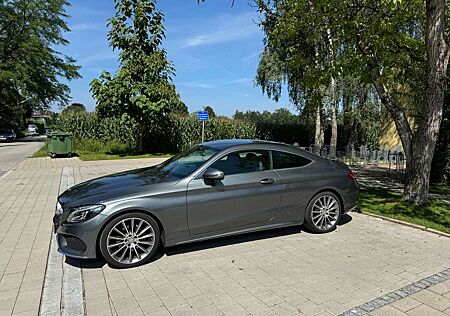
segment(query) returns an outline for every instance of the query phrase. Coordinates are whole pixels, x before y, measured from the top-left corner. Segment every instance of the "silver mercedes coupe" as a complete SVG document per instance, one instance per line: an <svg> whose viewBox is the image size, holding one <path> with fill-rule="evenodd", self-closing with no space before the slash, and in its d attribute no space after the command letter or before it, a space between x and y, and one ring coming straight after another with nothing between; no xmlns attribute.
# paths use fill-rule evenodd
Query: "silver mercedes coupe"
<svg viewBox="0 0 450 316"><path fill-rule="evenodd" d="M199 144L156 166L133 170L102 177L79 184L59 195L53 222L60 252L69 257L82 258L92 258L103 257L111 266L120 268L133 267L149 262L161 244L166 247L232 235L296 225L303 225L314 233L325 233L334 230L342 215L356 207L359 190L355 175L343 164L326 159L289 145L273 142L253 140L222 140Z"/></svg>

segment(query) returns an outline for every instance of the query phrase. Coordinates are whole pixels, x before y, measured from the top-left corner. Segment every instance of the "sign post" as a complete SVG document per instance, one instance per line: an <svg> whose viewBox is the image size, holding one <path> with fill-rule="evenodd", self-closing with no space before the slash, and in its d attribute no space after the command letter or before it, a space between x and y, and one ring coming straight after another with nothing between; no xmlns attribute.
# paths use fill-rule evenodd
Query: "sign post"
<svg viewBox="0 0 450 316"><path fill-rule="evenodd" d="M197 112L198 117L198 121L201 121L202 123L202 144L204 141L204 133L205 121L208 121L209 119L209 115L208 111L201 111Z"/></svg>

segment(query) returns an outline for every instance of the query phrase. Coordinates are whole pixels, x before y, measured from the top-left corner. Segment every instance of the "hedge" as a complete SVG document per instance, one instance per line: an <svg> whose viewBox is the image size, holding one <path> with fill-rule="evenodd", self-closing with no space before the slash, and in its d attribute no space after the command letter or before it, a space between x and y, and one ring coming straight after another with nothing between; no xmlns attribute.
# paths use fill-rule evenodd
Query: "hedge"
<svg viewBox="0 0 450 316"><path fill-rule="evenodd" d="M285 142L291 144L297 142L304 146L309 146L312 136L309 127L301 124L271 124L267 122L256 124L250 122L223 118L214 118L205 123L205 141L224 139L261 139ZM94 113L84 113L86 114L62 115L55 121L55 129L63 131L72 132L77 139L96 139L102 141L117 141L127 146L132 151L137 149L139 130L138 124L129 117L125 115L119 118L112 117L101 119ZM154 120L150 119L143 127L143 138L144 152L168 152L175 153L201 142L201 124L195 115L185 116L170 115Z"/></svg>

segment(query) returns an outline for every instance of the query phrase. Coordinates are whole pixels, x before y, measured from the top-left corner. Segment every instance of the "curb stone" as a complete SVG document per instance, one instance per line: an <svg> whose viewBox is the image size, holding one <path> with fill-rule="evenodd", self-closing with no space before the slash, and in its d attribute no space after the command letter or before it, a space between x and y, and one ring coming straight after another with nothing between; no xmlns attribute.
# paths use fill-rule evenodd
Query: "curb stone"
<svg viewBox="0 0 450 316"><path fill-rule="evenodd" d="M49 249L48 258L40 306L39 315L71 315L80 316L85 315L85 307L83 285L82 276L80 267L79 260L72 260L76 265L64 263L64 255L57 252L57 245L56 236L52 232L51 240ZM62 171L59 193L74 185L73 168L68 167L64 167Z"/></svg>
<svg viewBox="0 0 450 316"><path fill-rule="evenodd" d="M405 286L397 290L390 292L363 304L355 307L339 315L340 316L360 316L365 315L373 311L421 291L429 287L445 281L450 279L450 268L447 269L417 281L411 284Z"/></svg>

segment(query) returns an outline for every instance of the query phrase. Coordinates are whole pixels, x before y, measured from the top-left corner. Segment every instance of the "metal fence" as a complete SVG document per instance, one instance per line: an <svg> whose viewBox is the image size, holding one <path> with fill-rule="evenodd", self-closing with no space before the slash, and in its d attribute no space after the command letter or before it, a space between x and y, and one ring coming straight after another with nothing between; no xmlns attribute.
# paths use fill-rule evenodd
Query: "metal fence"
<svg viewBox="0 0 450 316"><path fill-rule="evenodd" d="M301 147L296 144L293 145L310 152L319 155L328 159L338 160L350 165L382 164L386 164L388 168L388 173L394 172L399 173L405 173L406 161L404 154L399 147L393 150L382 147L375 150L371 150L366 146L362 146L355 148L352 146L348 146L343 150L338 150L333 146L327 145L323 147L317 146L313 144L308 147Z"/></svg>

